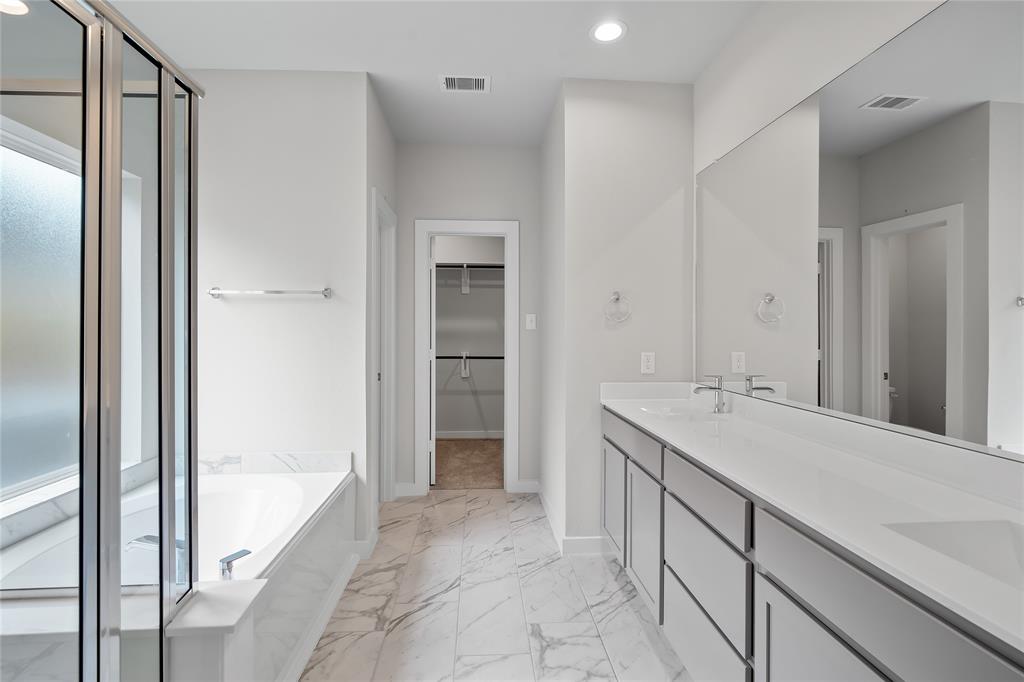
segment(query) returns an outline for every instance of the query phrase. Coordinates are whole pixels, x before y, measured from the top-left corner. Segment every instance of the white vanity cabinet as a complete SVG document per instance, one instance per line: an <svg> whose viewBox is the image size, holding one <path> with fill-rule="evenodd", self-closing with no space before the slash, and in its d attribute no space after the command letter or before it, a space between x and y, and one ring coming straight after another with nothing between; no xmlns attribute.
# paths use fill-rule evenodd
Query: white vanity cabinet
<svg viewBox="0 0 1024 682"><path fill-rule="evenodd" d="M623 564L625 560L625 522L626 456L607 440L602 440L603 477L602 526L608 548Z"/></svg>
<svg viewBox="0 0 1024 682"><path fill-rule="evenodd" d="M630 459L626 469L626 571L660 623L662 564L662 489L659 482Z"/></svg>
<svg viewBox="0 0 1024 682"><path fill-rule="evenodd" d="M755 587L755 638L756 682L769 682L773 680L827 682L878 681L886 679L791 599L762 576L757 575Z"/></svg>

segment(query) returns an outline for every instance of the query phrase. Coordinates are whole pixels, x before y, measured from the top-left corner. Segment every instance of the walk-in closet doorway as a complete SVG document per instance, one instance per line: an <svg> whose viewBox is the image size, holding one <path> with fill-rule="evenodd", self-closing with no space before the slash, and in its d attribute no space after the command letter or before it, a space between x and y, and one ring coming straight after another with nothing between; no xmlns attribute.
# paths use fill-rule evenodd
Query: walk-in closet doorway
<svg viewBox="0 0 1024 682"><path fill-rule="evenodd" d="M518 221L468 221L416 220L416 350L416 488L423 493L430 489L503 489L518 490Z"/></svg>

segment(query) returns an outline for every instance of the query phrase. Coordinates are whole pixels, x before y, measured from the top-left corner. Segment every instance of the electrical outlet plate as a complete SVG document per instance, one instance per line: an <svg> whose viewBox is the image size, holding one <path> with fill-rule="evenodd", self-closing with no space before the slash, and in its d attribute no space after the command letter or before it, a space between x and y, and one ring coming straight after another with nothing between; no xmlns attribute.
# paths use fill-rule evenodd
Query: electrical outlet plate
<svg viewBox="0 0 1024 682"><path fill-rule="evenodd" d="M746 372L746 367L745 352L731 352L731 373L742 374Z"/></svg>
<svg viewBox="0 0 1024 682"><path fill-rule="evenodd" d="M655 374L655 352L641 352L641 364L640 373L646 375L651 375Z"/></svg>
<svg viewBox="0 0 1024 682"><path fill-rule="evenodd" d="M525 316L525 326L526 330L537 330L537 315L534 313L527 313Z"/></svg>

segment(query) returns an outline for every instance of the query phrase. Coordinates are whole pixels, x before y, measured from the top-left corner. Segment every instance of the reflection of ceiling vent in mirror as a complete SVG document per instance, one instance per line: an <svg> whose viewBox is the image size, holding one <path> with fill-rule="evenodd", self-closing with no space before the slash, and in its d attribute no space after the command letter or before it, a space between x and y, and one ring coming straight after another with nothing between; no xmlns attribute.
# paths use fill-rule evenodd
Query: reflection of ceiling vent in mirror
<svg viewBox="0 0 1024 682"><path fill-rule="evenodd" d="M442 76L439 77L441 89L445 91L460 92L469 92L486 93L490 92L491 86L490 77L458 76Z"/></svg>
<svg viewBox="0 0 1024 682"><path fill-rule="evenodd" d="M882 95L875 98L861 106L862 109L876 109L898 111L906 109L916 104L921 101L924 97L886 95Z"/></svg>

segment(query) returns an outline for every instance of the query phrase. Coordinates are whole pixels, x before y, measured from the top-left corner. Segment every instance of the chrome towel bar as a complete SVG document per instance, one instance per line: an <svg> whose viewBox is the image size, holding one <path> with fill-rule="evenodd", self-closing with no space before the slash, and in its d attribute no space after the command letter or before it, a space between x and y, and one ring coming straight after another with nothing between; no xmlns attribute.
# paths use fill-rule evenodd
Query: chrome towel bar
<svg viewBox="0 0 1024 682"><path fill-rule="evenodd" d="M205 292L215 299L219 299L225 296L242 295L252 295L256 296L269 295L317 295L326 298L331 298L332 294L331 288L325 288L318 290L236 290L222 289L219 287L212 287Z"/></svg>

